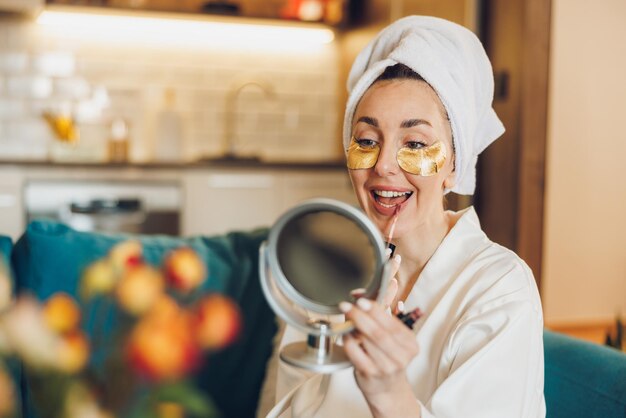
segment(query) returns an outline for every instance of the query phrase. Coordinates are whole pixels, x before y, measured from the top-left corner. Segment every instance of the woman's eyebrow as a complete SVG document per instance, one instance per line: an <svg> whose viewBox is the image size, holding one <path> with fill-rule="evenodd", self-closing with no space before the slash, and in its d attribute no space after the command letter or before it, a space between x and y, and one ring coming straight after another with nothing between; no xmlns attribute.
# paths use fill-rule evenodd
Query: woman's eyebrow
<svg viewBox="0 0 626 418"><path fill-rule="evenodd" d="M422 119L410 119L402 122L400 126L402 128L409 128L424 124L429 126L432 127L431 123L426 120Z"/></svg>
<svg viewBox="0 0 626 418"><path fill-rule="evenodd" d="M357 124L359 122L363 122L372 126L378 128L379 126L377 119L371 117L363 116L357 120Z"/></svg>

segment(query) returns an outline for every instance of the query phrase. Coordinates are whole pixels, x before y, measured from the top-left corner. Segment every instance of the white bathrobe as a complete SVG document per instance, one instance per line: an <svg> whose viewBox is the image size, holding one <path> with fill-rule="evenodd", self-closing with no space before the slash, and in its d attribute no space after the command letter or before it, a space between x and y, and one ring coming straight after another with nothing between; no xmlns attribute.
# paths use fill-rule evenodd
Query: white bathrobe
<svg viewBox="0 0 626 418"><path fill-rule="evenodd" d="M405 303L407 311L419 306L425 314L415 325L416 338L421 350L407 368L408 379L420 404L422 417L451 418L508 418L545 417L542 329L543 325L541 304L533 275L525 263L514 253L490 241L481 229L478 218L472 207L458 213L459 219L426 265ZM313 375L279 361L276 394L277 404L267 417L370 417L371 413L362 394L356 384L352 367L330 375ZM280 346L306 337L288 325Z"/></svg>

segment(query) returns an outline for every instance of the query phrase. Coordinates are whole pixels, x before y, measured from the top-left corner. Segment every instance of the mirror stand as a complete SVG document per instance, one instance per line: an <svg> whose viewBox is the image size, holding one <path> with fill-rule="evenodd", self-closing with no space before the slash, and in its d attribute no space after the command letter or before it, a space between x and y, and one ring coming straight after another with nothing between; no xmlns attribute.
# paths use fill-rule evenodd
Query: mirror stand
<svg viewBox="0 0 626 418"><path fill-rule="evenodd" d="M344 368L352 366L342 347L332 342L329 332L330 331L329 322L322 320L314 320L309 322L309 325L319 331L319 335L309 334L305 343L303 341L290 344L284 347L280 354L282 360L291 365L313 371L319 373L331 373Z"/></svg>

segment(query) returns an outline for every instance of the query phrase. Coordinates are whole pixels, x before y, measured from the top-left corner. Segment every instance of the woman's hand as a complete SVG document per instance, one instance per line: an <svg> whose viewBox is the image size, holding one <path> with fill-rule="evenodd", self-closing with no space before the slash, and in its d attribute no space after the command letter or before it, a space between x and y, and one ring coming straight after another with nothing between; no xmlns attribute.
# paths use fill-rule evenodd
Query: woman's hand
<svg viewBox="0 0 626 418"><path fill-rule="evenodd" d="M339 308L345 313L346 319L352 320L356 331L343 337L343 343L346 354L354 365L356 381L367 401L373 414L378 417L391 416L420 416L420 407L414 396L406 376L406 367L418 353L418 346L413 332L394 316L390 315L384 307L370 300L362 298L357 301L356 306L343 301ZM398 287L397 281L393 278L384 299L385 305L390 300L394 300Z"/></svg>

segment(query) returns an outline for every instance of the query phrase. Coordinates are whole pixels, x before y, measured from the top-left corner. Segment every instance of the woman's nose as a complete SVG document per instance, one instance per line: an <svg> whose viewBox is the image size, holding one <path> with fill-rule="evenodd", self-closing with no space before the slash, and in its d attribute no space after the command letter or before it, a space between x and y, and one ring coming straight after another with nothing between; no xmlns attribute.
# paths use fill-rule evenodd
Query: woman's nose
<svg viewBox="0 0 626 418"><path fill-rule="evenodd" d="M379 154L376 164L374 168L377 175L382 176L386 176L393 175L398 173L399 167L396 156L396 151L393 147L389 146L383 146Z"/></svg>

